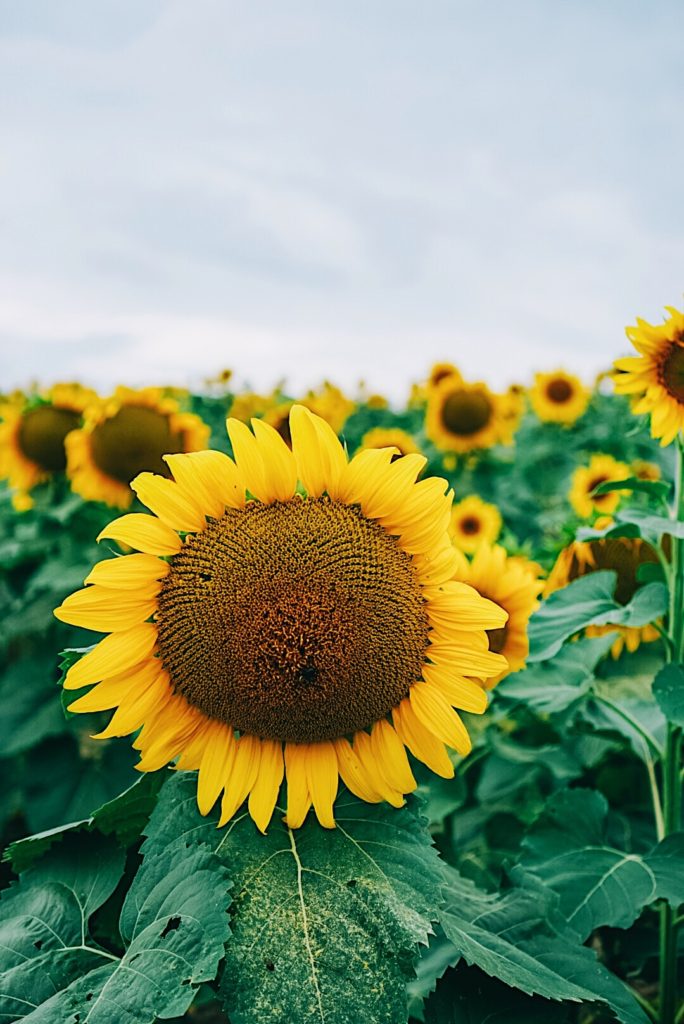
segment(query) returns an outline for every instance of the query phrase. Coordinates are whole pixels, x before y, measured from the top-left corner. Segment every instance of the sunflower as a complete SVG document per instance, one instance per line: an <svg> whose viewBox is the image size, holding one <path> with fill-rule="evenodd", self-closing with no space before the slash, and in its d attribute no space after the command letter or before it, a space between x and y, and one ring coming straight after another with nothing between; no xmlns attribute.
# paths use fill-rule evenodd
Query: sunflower
<svg viewBox="0 0 684 1024"><path fill-rule="evenodd" d="M626 333L639 355L616 360L614 374L616 393L631 395L632 407L635 414L651 414L651 437L659 438L662 446L672 443L684 426L684 314L671 307L666 307L669 317L662 325L654 326L638 318L636 326L627 328Z"/></svg>
<svg viewBox="0 0 684 1024"><path fill-rule="evenodd" d="M271 819L284 773L287 778L287 823L300 827L312 804L322 825L332 827L338 776L362 800L399 804L416 785L404 747L444 778L454 774L444 743L465 755L472 745L455 707L480 714L488 704L481 681L505 671L505 658L488 650L486 631L504 628L507 613L466 584L451 580L458 557L447 535L452 495L443 479L415 480L427 460L415 454L391 462L392 449L363 451L350 460L328 424L298 405L290 416L292 450L268 424L227 421L235 459L215 451L166 456L174 480L143 472L132 486L154 515L124 515L100 533L140 552L99 562L87 578L85 588L69 597L55 613L60 620L109 634L66 673L66 689L98 684L71 705L71 711L117 709L101 738L139 732L133 744L141 752L140 771L153 771L176 759L179 769L198 769L198 806L205 815L223 792L219 825L225 824L247 797L249 813L263 832Z"/></svg>
<svg viewBox="0 0 684 1024"><path fill-rule="evenodd" d="M545 585L538 577L536 564L528 561L522 556L509 557L502 546L484 543L479 547L471 562L462 557L455 575L456 580L470 585L479 593L508 612L508 621L502 626L487 630L490 651L501 653L507 661L507 667L484 683L487 689L491 688L507 675L524 667L529 650L527 628L530 617L539 604L538 597Z"/></svg>
<svg viewBox="0 0 684 1024"><path fill-rule="evenodd" d="M510 410L506 397L493 394L484 383L467 384L458 374L444 378L429 391L427 404L425 425L427 435L439 450L462 453L489 447L497 443L511 443L514 427L508 414Z"/></svg>
<svg viewBox="0 0 684 1024"><path fill-rule="evenodd" d="M631 464L630 470L633 477L645 481L656 482L661 480L661 470L659 466L652 462L644 460L634 460Z"/></svg>
<svg viewBox="0 0 684 1024"><path fill-rule="evenodd" d="M568 496L571 505L579 516L588 517L594 512L599 512L605 515L611 515L619 505L623 492L613 491L595 496L593 492L601 483L625 480L631 476L630 466L606 454L596 454L591 457L589 466L580 466L574 471Z"/></svg>
<svg viewBox="0 0 684 1024"><path fill-rule="evenodd" d="M210 430L197 415L180 412L177 400L165 396L163 389L149 388L138 390L119 387L111 398L90 406L86 411L82 429L72 432L66 440L67 472L73 490L86 500L100 501L123 509L128 507L134 498L130 483L141 471L150 470L169 477L169 471L161 456L169 453L184 453L201 449L207 444Z"/></svg>
<svg viewBox="0 0 684 1024"><path fill-rule="evenodd" d="M447 362L437 362L431 368L427 383L428 390L435 387L447 378L455 378L462 380L461 374L454 364Z"/></svg>
<svg viewBox="0 0 684 1024"><path fill-rule="evenodd" d="M617 573L615 597L620 604L627 604L633 597L639 585L637 573L640 564L657 563L658 556L653 546L641 538L613 537L586 541L574 541L560 552L548 578L544 592L545 596L565 586L574 580L598 570L611 570ZM651 642L657 640L660 634L654 626L650 624L640 628L608 625L588 627L585 631L587 636L597 636L616 631L618 635L610 651L616 659L625 647L631 652L635 651L642 642Z"/></svg>
<svg viewBox="0 0 684 1024"><path fill-rule="evenodd" d="M562 370L547 373L536 373L534 384L529 393L532 406L539 419L544 422L553 422L570 425L583 415L588 405L591 393L577 377Z"/></svg>
<svg viewBox="0 0 684 1024"><path fill-rule="evenodd" d="M400 456L419 453L420 450L411 434L400 428L387 428L377 427L366 432L361 439L360 449L371 449L394 448Z"/></svg>
<svg viewBox="0 0 684 1024"><path fill-rule="evenodd" d="M339 388L326 380L317 391L310 391L300 400L300 404L307 408L313 413L327 422L336 434L340 434L348 417L355 411L356 403L342 392Z"/></svg>
<svg viewBox="0 0 684 1024"><path fill-rule="evenodd" d="M15 489L14 504L20 510L31 508L32 502L29 493L34 487L56 473L63 472L66 466L65 437L80 425L84 407L98 398L94 392L77 384L57 384L43 395L27 397L19 392L2 405L0 431L0 479L6 479L11 488Z"/></svg>
<svg viewBox="0 0 684 1024"><path fill-rule="evenodd" d="M469 554L473 554L483 542L493 544L498 538L502 525L502 520L499 510L495 505L485 502L476 495L470 495L453 506L451 516L450 533L454 542L459 549Z"/></svg>

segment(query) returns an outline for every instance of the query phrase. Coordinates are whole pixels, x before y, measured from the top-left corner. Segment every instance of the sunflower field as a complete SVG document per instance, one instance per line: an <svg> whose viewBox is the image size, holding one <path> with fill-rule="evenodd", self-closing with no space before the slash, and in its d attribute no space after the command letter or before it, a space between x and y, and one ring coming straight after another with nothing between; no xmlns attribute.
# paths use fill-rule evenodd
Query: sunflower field
<svg viewBox="0 0 684 1024"><path fill-rule="evenodd" d="M306 395L260 394L236 386L227 370L195 393L171 387L119 388L105 397L76 382L0 396L1 774L0 1021L39 1024L152 1024L157 1020L207 1024L674 1024L684 1020L684 847L681 749L684 709L684 315L671 308L660 326L639 321L626 332L632 349L591 386L559 368L497 392L443 362L414 384L401 408L362 387L353 398L328 381Z"/></svg>

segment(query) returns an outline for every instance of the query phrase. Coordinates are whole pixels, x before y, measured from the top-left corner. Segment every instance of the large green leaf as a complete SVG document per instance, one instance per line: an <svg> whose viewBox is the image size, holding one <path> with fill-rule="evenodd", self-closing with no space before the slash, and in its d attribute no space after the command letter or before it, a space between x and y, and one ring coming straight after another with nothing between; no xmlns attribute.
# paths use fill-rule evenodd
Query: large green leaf
<svg viewBox="0 0 684 1024"><path fill-rule="evenodd" d="M392 1024L406 1020L406 981L413 977L412 963L418 944L426 943L439 908L442 867L423 820L410 809L395 810L384 805L369 805L344 792L335 807L337 828L323 830L311 816L302 828L292 832L281 822L282 809L277 809L266 836L261 835L245 811L218 831L215 816L202 819L196 808L196 775L180 772L165 785L147 830L146 855L164 848L178 837L188 843L206 842L229 868L235 883L232 917L233 936L227 949L222 992L232 1024L296 1021L300 1024L329 1021L339 1024Z"/></svg>
<svg viewBox="0 0 684 1024"><path fill-rule="evenodd" d="M665 717L676 726L684 727L684 666L677 664L669 664L661 668L653 681L653 694Z"/></svg>
<svg viewBox="0 0 684 1024"><path fill-rule="evenodd" d="M671 903L675 908L684 902L684 832L677 832L671 834L661 841L645 858L646 862L655 875L656 897L664 899Z"/></svg>
<svg viewBox="0 0 684 1024"><path fill-rule="evenodd" d="M529 662L542 661L553 657L560 649L564 640L590 625L610 625L642 626L653 621L667 611L668 593L664 584L654 582L639 588L628 605L620 605L613 597L617 578L615 571L601 570L589 574L574 581L549 596L531 618L529 626L530 654Z"/></svg>
<svg viewBox="0 0 684 1024"><path fill-rule="evenodd" d="M215 978L230 931L228 915L229 885L224 868L207 848L198 844L189 851L181 841L145 858L127 894L118 924L124 950L121 956L97 945L89 933L89 918L111 895L122 873L123 854L100 835L69 836L26 872L0 904L0 1018L32 1024L76 1024L152 1024L158 1018L183 1014L201 982Z"/></svg>
<svg viewBox="0 0 684 1024"><path fill-rule="evenodd" d="M451 964L456 964L460 958L516 990L556 1001L600 1002L609 1005L624 1024L644 1024L646 1018L620 981L598 963L595 953L580 944L556 908L554 895L542 885L534 884L528 889L518 887L503 895L485 893L450 869L446 888L447 904L441 916L441 925L452 951ZM556 1019L554 1011L550 1011L547 1020Z"/></svg>
<svg viewBox="0 0 684 1024"><path fill-rule="evenodd" d="M594 669L600 659L606 655L614 642L614 636L608 634L597 638L583 638L576 642L565 644L551 660L537 662L503 680L496 689L496 701L502 698L513 703L523 703L541 714L551 714L566 710L570 705L590 692L594 682Z"/></svg>
<svg viewBox="0 0 684 1024"><path fill-rule="evenodd" d="M666 534L684 540L684 523L662 516L658 516L636 509L625 509L618 512L615 517L617 521L638 527L642 536L658 539Z"/></svg>
<svg viewBox="0 0 684 1024"><path fill-rule="evenodd" d="M625 850L617 846L611 833L608 804L603 795L593 790L576 789L557 792L550 798L543 813L531 828L523 841L523 851L520 862L523 867L554 890L559 896L561 912L582 941L598 926L627 928L636 920L643 908L677 885L672 880L672 870L677 851L674 847L661 850L657 862L662 877L659 884L657 873L648 856Z"/></svg>

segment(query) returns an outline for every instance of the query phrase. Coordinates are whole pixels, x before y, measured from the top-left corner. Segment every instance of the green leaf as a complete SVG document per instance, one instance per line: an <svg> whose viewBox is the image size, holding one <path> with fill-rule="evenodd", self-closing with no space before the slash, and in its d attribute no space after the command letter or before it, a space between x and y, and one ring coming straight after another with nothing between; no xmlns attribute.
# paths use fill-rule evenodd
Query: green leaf
<svg viewBox="0 0 684 1024"><path fill-rule="evenodd" d="M594 489L593 494L598 496L616 491L624 491L641 492L660 500L666 500L672 487L667 481L657 480L646 480L636 477L631 477L618 481L606 481Z"/></svg>
<svg viewBox="0 0 684 1024"><path fill-rule="evenodd" d="M641 535L657 539L666 534L684 540L684 523L664 516L658 516L636 509L627 509L618 511L615 517L618 522L635 526L639 529Z"/></svg>
<svg viewBox="0 0 684 1024"><path fill-rule="evenodd" d="M573 703L591 691L594 681L594 667L608 653L615 639L613 635L608 634L597 638L582 638L577 642L565 644L551 660L531 664L527 668L507 677L496 687L496 700L503 699L517 704L522 703L541 714L551 714L566 710Z"/></svg>
<svg viewBox="0 0 684 1024"><path fill-rule="evenodd" d="M524 837L520 864L558 894L560 908L569 924L583 941L599 926L627 928L634 922L645 906L657 898L655 874L642 857L612 846L608 825L608 804L601 793L591 790L575 789L560 791L551 797L542 814Z"/></svg>
<svg viewBox="0 0 684 1024"><path fill-rule="evenodd" d="M144 859L127 895L120 916L119 929L124 948L122 957L97 946L89 934L89 918L111 895L121 875L124 854L98 834L70 836L26 873L0 904L0 1015L29 1024L76 1024L79 1020L91 1024L151 1024L159 1018L184 1014L201 982L214 979L230 933L228 916L229 886L224 868L207 848L198 844L189 851L182 841Z"/></svg>
<svg viewBox="0 0 684 1024"><path fill-rule="evenodd" d="M178 837L188 843L207 842L228 866L235 881L231 941L227 949L222 992L232 1024L263 1021L319 1024L322 1020L387 1024L406 1019L406 982L413 976L412 963L418 943L426 943L439 908L442 867L423 821L410 810L367 804L343 792L335 805L337 828L325 831L311 816L302 828L291 832L281 821L282 808L277 811L264 837L246 813L239 814L224 829L216 829L216 817L201 818L196 808L196 776L178 771L164 787L147 829L146 854L158 851Z"/></svg>
<svg viewBox="0 0 684 1024"><path fill-rule="evenodd" d="M590 625L613 625L642 626L656 619L667 611L668 597L667 587L660 583L651 583L638 589L628 605L620 605L613 597L617 579L615 571L601 570L577 579L549 596L531 618L528 631L530 644L529 662L543 661L553 657L560 649L564 640Z"/></svg>
<svg viewBox="0 0 684 1024"><path fill-rule="evenodd" d="M660 708L668 721L677 726L684 727L684 666L680 664L668 664L661 668L653 681L653 694Z"/></svg>
<svg viewBox="0 0 684 1024"><path fill-rule="evenodd" d="M684 903L684 832L677 832L671 834L661 841L645 858L648 865L654 874L655 878L657 897L667 900L675 908Z"/></svg>

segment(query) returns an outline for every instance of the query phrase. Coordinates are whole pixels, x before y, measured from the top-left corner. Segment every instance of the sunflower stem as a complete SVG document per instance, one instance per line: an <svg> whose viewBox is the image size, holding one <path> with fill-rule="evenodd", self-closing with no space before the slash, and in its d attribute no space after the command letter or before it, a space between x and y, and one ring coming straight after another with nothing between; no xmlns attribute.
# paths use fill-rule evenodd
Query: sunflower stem
<svg viewBox="0 0 684 1024"><path fill-rule="evenodd" d="M660 912L660 982L659 1023L666 1024L682 1019L682 1012L675 1016L677 1002L677 930L675 913L669 903L663 902ZM679 829L681 822L682 779L681 774L681 728L668 721L666 747L663 765L663 812L665 837ZM684 659L684 544L680 538L671 536L671 549L670 600L668 622L671 643L668 649L668 660L679 665ZM680 434L675 444L675 494L671 517L676 522L684 522L684 450Z"/></svg>

